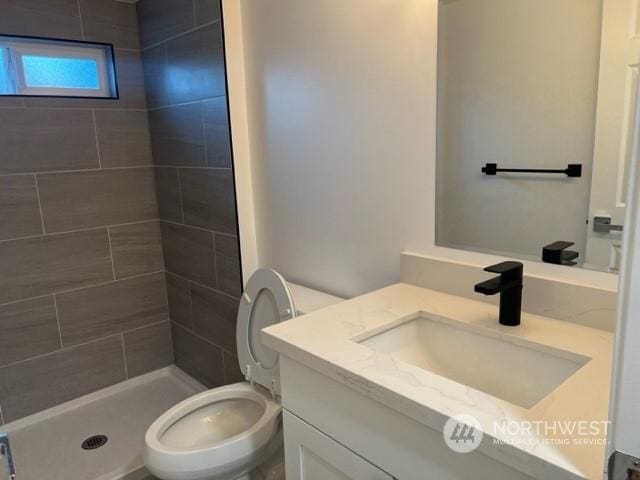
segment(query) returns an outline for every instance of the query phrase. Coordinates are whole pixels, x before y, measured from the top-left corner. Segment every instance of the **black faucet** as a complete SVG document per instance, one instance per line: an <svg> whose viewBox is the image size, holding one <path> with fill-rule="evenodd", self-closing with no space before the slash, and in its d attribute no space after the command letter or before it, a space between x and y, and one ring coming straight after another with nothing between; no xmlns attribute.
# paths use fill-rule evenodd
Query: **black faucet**
<svg viewBox="0 0 640 480"><path fill-rule="evenodd" d="M507 261L492 266L486 267L484 271L501 274L499 276L475 285L474 291L486 295L491 295L500 294L500 302L499 323L508 326L516 326L520 325L523 282L523 263L511 261Z"/></svg>

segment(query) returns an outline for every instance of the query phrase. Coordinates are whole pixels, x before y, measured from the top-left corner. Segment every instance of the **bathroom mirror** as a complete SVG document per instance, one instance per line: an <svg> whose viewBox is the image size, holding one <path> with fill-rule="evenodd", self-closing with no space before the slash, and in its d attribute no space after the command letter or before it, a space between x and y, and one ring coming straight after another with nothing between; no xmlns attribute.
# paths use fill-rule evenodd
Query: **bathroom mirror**
<svg viewBox="0 0 640 480"><path fill-rule="evenodd" d="M442 246L490 253L612 272L619 270L624 224L626 188L634 120L631 107L635 102L640 45L632 40L640 21L629 0L439 0L437 158L437 244Z"/></svg>

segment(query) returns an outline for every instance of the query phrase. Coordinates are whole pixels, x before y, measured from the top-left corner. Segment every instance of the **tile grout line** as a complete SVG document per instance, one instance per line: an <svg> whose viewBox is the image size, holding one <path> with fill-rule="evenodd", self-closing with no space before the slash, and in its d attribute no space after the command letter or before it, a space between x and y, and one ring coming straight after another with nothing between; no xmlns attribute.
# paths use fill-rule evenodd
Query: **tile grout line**
<svg viewBox="0 0 640 480"><path fill-rule="evenodd" d="M216 95L212 96L190 101L184 102L175 103L164 105L159 105L147 108L149 110L159 110L174 107L193 105L199 103L203 103L208 101L222 98L226 98L226 94L222 93L224 94ZM11 108L10 106L5 108Z"/></svg>
<svg viewBox="0 0 640 480"><path fill-rule="evenodd" d="M166 272L176 277L191 283L192 284L215 292L235 300L239 301L242 297L237 297L229 294L218 289L192 280L179 274L174 273L170 271Z"/></svg>
<svg viewBox="0 0 640 480"><path fill-rule="evenodd" d="M2 407L0 404L0 425L5 424L4 417Z"/></svg>
<svg viewBox="0 0 640 480"><path fill-rule="evenodd" d="M215 232L211 232L212 243L213 253L213 257L214 269L216 284L216 288L219 288L220 284L220 282L218 272L218 263L217 252L216 247Z"/></svg>
<svg viewBox="0 0 640 480"><path fill-rule="evenodd" d="M127 281L160 274L165 273L165 269L152 272L144 273L127 277L97 283L60 291L32 297L29 297L0 304L0 308L2 307L32 300L40 299L48 297L54 294L59 295L70 293L83 290Z"/></svg>
<svg viewBox="0 0 640 480"><path fill-rule="evenodd" d="M89 232L107 228L107 227L116 228L155 222L160 222L160 219L153 219L149 220L143 220L118 224L107 225L95 227L88 227L83 229L60 231L62 232L51 232L42 234L4 239L0 240L0 244L8 242L27 240L31 239L49 237L85 232ZM225 235L233 236L230 233ZM221 234L220 232L216 232Z"/></svg>
<svg viewBox="0 0 640 480"><path fill-rule="evenodd" d="M82 12L80 2L80 0L77 0L77 4L78 10L79 19L81 35L83 40L85 39L84 32L83 20L82 16Z"/></svg>
<svg viewBox="0 0 640 480"><path fill-rule="evenodd" d="M177 222L165 219L161 219L158 221L163 222L172 225L176 226L180 226L193 229L204 232L210 233L212 232L218 234L224 234L230 236L237 237L237 235L231 234L226 234L223 232L219 232L215 230L212 230L201 227L195 226L190 224Z"/></svg>
<svg viewBox="0 0 640 480"><path fill-rule="evenodd" d="M64 344L63 344L61 328L59 312L57 302L57 298L55 293L53 294L52 294L57 323L58 330L60 343L60 350L64 349Z"/></svg>
<svg viewBox="0 0 640 480"><path fill-rule="evenodd" d="M193 21L194 28L197 28L197 21L196 8L196 4L195 0L192 0Z"/></svg>
<svg viewBox="0 0 640 480"><path fill-rule="evenodd" d="M191 281L187 279L187 290L189 301L190 318L190 322L191 330L195 332L195 324L193 310L193 304L191 292Z"/></svg>
<svg viewBox="0 0 640 480"><path fill-rule="evenodd" d="M127 365L126 350L124 338L124 331L120 333L122 347L123 353L123 358L125 374L125 379L129 379L128 369Z"/></svg>
<svg viewBox="0 0 640 480"><path fill-rule="evenodd" d="M235 357L238 355L218 345L205 337L204 337L193 330L191 330L175 321L171 323L173 323L178 327L210 345L218 349L222 352L224 352Z"/></svg>
<svg viewBox="0 0 640 480"><path fill-rule="evenodd" d="M143 169L153 169L154 165L148 164L150 165L128 166L107 167L101 168L73 169L66 170L48 171L24 172L0 174L0 177L8 177L26 175L40 175L63 174L84 173L88 173L106 171L124 170ZM225 168L225 170L230 170L230 168ZM204 166L199 168L205 168Z"/></svg>
<svg viewBox="0 0 640 480"><path fill-rule="evenodd" d="M95 109L90 110L92 113L94 132L95 139L96 149L98 160L99 168L102 169L101 153L99 144L98 133L96 117Z"/></svg>
<svg viewBox="0 0 640 480"><path fill-rule="evenodd" d="M185 217L183 203L183 199L181 182L180 169L176 168L177 175L178 187L180 206L182 222L180 224L185 225Z"/></svg>
<svg viewBox="0 0 640 480"><path fill-rule="evenodd" d="M201 118L202 127L203 135L204 159L204 162L205 166L208 166L208 156L207 137L206 128L205 115L205 111L204 102L200 102Z"/></svg>
<svg viewBox="0 0 640 480"><path fill-rule="evenodd" d="M37 174L33 174L38 204L41 221L42 235L40 236L46 236L47 234L45 226L44 217L42 206L39 189ZM33 236L31 237L22 237L25 238L32 238L38 236ZM9 241L13 239L8 239L3 241Z"/></svg>
<svg viewBox="0 0 640 480"><path fill-rule="evenodd" d="M167 43L173 40L186 35L194 32L198 30L212 25L216 23L221 23L221 19L215 19L211 21L195 27L180 33L171 37L166 38L152 44L145 46L141 46L141 51L144 52L144 51Z"/></svg>
<svg viewBox="0 0 640 480"><path fill-rule="evenodd" d="M111 264L112 267L113 281L117 281L116 275L115 264L113 250L111 239L110 226L106 226L107 231L107 235L110 254Z"/></svg>
<svg viewBox="0 0 640 480"><path fill-rule="evenodd" d="M233 169L230 167L221 167L199 166L175 165L154 165L154 168L174 168L202 170L214 170L218 171L219 170L230 171ZM21 175L19 174L9 174L12 175ZM128 168L133 168L132 166Z"/></svg>

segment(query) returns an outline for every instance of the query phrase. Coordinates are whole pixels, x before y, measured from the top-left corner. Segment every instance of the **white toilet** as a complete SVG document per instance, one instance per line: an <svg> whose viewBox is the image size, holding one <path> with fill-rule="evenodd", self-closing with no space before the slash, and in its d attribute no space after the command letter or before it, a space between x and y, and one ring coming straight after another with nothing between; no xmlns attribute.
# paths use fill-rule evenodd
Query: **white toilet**
<svg viewBox="0 0 640 480"><path fill-rule="evenodd" d="M270 269L260 269L248 281L240 303L237 322L237 344L240 367L248 381L213 389L191 397L170 409L156 420L146 432L145 465L153 475L163 480L243 480L252 478L251 472L282 450L282 436L278 354L261 343L260 332L265 327L338 302L342 299L286 282L282 276Z"/></svg>

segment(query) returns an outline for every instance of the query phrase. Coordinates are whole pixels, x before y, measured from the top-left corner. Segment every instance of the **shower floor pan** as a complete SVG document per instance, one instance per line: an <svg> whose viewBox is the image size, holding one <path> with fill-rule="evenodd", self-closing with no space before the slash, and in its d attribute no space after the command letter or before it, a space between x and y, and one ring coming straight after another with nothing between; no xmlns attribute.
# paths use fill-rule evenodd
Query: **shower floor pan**
<svg viewBox="0 0 640 480"><path fill-rule="evenodd" d="M5 425L0 426L0 430L9 434L18 480L147 480L152 478L144 468L142 456L145 432L150 424L167 409L186 398L205 389L200 384L175 367L171 366L115 385L91 394ZM6 479L3 467L0 471L0 480ZM107 437L106 443L100 438L88 440L99 435ZM85 440L88 448L94 447L88 450L82 448Z"/></svg>

